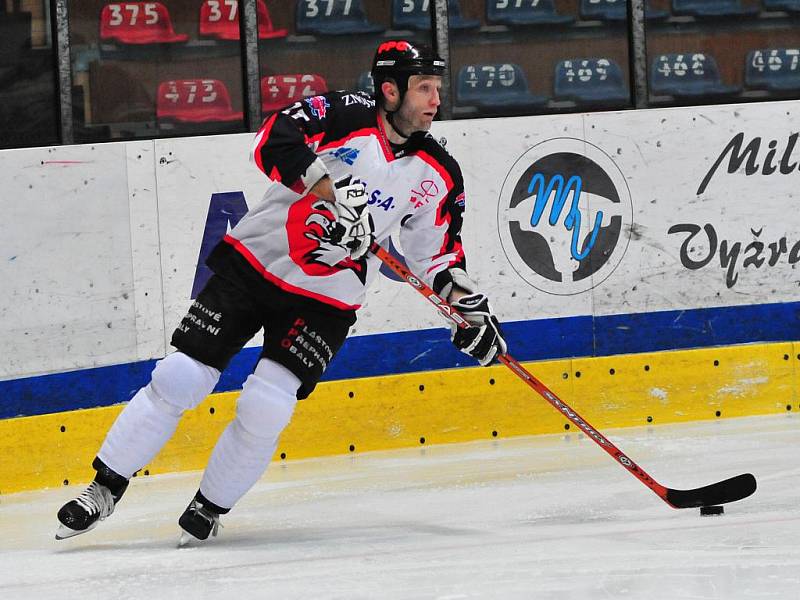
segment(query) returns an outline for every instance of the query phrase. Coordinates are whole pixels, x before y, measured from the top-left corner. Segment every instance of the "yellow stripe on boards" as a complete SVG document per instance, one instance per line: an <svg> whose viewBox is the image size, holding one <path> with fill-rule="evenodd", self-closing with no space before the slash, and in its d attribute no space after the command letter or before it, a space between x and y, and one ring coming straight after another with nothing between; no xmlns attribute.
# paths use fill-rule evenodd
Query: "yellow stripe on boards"
<svg viewBox="0 0 800 600"><path fill-rule="evenodd" d="M354 379L320 384L312 397L299 403L291 423L282 436L274 460L291 459L513 436L575 431L575 427L507 368L500 365ZM779 343L525 363L526 367L590 423L602 431L609 428L776 413L798 409L798 370L800 343ZM0 421L0 494L89 481L93 475L90 464L106 433L123 406L113 406ZM212 395L196 409L186 413L175 435L151 464L146 466L139 475L202 469L218 436L233 417L238 391Z"/></svg>

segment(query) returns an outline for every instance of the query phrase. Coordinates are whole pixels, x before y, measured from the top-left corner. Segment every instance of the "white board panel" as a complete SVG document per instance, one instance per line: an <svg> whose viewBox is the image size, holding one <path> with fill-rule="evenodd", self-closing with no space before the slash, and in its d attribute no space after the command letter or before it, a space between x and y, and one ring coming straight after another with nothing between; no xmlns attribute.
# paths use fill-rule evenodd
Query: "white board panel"
<svg viewBox="0 0 800 600"><path fill-rule="evenodd" d="M800 198L800 147L797 143L800 126L800 106L795 102L720 106L586 115L587 140L605 148L626 176L635 204L635 222L626 256L613 275L595 289L595 314L602 314L796 301L800 277L796 265L800 256L800 216L796 206Z"/></svg>
<svg viewBox="0 0 800 600"><path fill-rule="evenodd" d="M463 236L470 274L488 291L502 321L794 302L800 285L800 213L794 206L800 195L800 108L795 101L757 104L438 122L431 133L447 139L447 150L460 162L466 186L466 212ZM1 151L3 234L0 238L0 357L0 379L155 358L168 351L170 334L188 307L211 195L224 192L242 193L250 207L258 203L269 182L249 160L253 134ZM379 276L352 332L357 335L445 326L441 318L406 285Z"/></svg>
<svg viewBox="0 0 800 600"><path fill-rule="evenodd" d="M0 300L0 377L7 378L124 362L134 359L137 353L133 290L126 153L124 144L100 144L6 151L0 153L0 170L4 181L0 204L4 218L3 233L0 237L0 280L4 282Z"/></svg>
<svg viewBox="0 0 800 600"><path fill-rule="evenodd" d="M508 226L509 214L501 207L503 194L521 176L520 169L526 167L529 153L545 140L560 138L579 144L583 134L583 121L574 115L541 117L524 117L513 119L486 119L437 123L433 131L436 136L444 136L447 141L446 148L460 163L464 177L466 193L466 208L464 228L464 240L469 272L490 295L501 320L537 319L591 314L591 297L587 294L551 295L532 285L518 273L519 261L512 261L502 242L502 230Z"/></svg>
<svg viewBox="0 0 800 600"><path fill-rule="evenodd" d="M158 220L158 204L154 155L155 149L152 140L126 143L131 242L131 259L134 281L134 293L137 342L137 359L144 360L164 356L166 349L164 339L164 318Z"/></svg>

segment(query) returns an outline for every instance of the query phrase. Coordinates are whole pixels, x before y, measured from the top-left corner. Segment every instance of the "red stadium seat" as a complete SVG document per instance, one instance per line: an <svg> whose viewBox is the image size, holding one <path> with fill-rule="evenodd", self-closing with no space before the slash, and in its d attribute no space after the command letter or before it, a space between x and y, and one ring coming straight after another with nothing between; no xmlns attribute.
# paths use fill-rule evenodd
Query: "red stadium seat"
<svg viewBox="0 0 800 600"><path fill-rule="evenodd" d="M223 82L213 79L189 79L164 81L159 84L157 96L157 117L159 121L170 120L185 123L225 122L238 121L243 120L243 113L233 111L229 94L227 89Z"/></svg>
<svg viewBox="0 0 800 600"><path fill-rule="evenodd" d="M282 29L274 29L272 21L266 5L263 0L258 0L257 5L257 11L258 31L259 39L269 39L286 37L288 34L288 30L284 28Z"/></svg>
<svg viewBox="0 0 800 600"><path fill-rule="evenodd" d="M202 3L200 11L199 31L201 35L223 40L240 40L238 5L238 0L206 0ZM259 39L268 39L286 37L288 33L287 29L274 29L266 4L263 0L257 0L258 34Z"/></svg>
<svg viewBox="0 0 800 600"><path fill-rule="evenodd" d="M281 74L264 77L261 80L262 112L268 112L280 109L304 97L319 95L328 90L327 84L322 76L314 74Z"/></svg>
<svg viewBox="0 0 800 600"><path fill-rule="evenodd" d="M100 39L106 41L113 41L124 44L151 44L184 42L188 40L188 35L176 33L173 28L169 13L166 7L159 2L119 2L105 5L101 11L100 22Z"/></svg>

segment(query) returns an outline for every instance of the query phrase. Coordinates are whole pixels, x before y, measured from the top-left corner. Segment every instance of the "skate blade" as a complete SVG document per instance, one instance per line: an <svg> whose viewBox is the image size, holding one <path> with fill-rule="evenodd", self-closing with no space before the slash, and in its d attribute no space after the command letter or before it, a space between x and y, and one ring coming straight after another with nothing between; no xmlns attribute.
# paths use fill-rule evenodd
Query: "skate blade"
<svg viewBox="0 0 800 600"><path fill-rule="evenodd" d="M62 540L70 538L87 532L93 529L98 524L96 522L85 530L75 530L68 527L62 523L59 523L59 526L55 534L55 540Z"/></svg>
<svg viewBox="0 0 800 600"><path fill-rule="evenodd" d="M195 542L201 541L185 531L181 531L180 539L179 539L177 547L182 548L191 545Z"/></svg>

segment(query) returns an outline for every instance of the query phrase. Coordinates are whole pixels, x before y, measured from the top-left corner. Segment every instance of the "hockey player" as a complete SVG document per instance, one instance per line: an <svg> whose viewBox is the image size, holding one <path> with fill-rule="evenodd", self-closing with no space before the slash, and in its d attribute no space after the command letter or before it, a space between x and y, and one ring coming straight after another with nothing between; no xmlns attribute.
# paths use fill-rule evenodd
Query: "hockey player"
<svg viewBox="0 0 800 600"><path fill-rule="evenodd" d="M176 351L157 363L150 383L138 391L110 429L94 461L96 477L86 490L59 510L57 540L87 532L113 512L134 473L150 462L173 434L182 415L209 395L232 357L263 327L264 343L260 359L237 401L236 415L217 441L197 492L178 522L183 531L202 541L217 533L220 515L226 514L266 471L281 432L289 422L298 399L307 398L344 341L370 284L379 273L380 261L367 251L374 238L382 242L399 229L407 264L475 326L453 331L453 344L486 366L507 347L487 299L467 274L460 235L464 206L463 179L457 162L427 133L438 109L444 61L427 49L403 39L379 45L372 66L375 94L335 92L303 99L268 117L255 139L254 160L271 181L262 202L249 211L213 251L207 263L214 273L172 336Z"/></svg>

